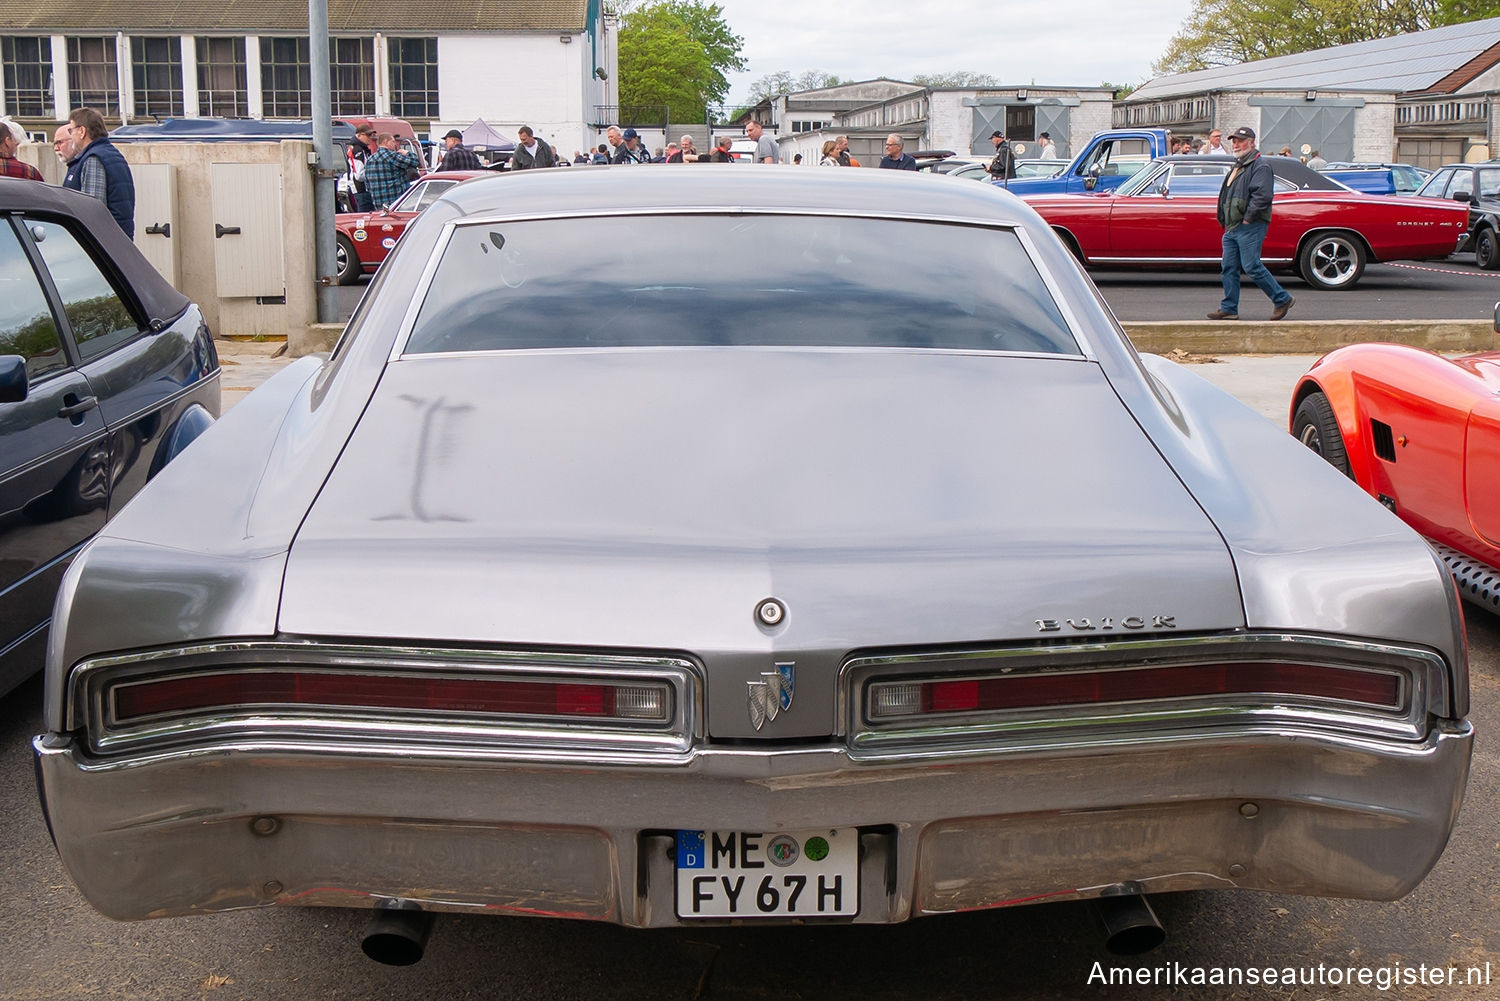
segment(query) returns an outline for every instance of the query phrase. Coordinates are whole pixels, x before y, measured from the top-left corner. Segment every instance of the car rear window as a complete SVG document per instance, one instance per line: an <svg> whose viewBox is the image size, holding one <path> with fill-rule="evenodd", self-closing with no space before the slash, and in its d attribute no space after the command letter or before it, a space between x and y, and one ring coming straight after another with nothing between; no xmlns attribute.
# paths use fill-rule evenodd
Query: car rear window
<svg viewBox="0 0 1500 1001"><path fill-rule="evenodd" d="M912 348L1081 354L1077 343L1016 233L1001 228L836 216L726 215L660 215L507 222L459 226L444 250L406 346L407 354L522 349L646 346L783 346Z"/></svg>

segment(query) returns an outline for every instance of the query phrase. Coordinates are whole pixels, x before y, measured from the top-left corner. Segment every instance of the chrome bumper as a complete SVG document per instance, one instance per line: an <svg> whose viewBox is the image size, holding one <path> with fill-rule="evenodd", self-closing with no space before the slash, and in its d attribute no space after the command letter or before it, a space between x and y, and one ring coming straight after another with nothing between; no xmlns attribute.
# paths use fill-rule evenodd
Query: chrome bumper
<svg viewBox="0 0 1500 1001"><path fill-rule="evenodd" d="M407 748L349 751L324 744L229 745L108 760L90 759L69 737L38 737L34 742L40 788L53 835L66 868L93 906L114 919L137 919L273 905L374 907L399 898L434 910L561 916L640 926L675 926L672 837L676 828L769 831L856 826L862 828L860 923L890 923L928 914L1095 895L1115 884L1134 881L1145 891L1235 887L1324 896L1393 900L1414 888L1440 856L1459 810L1470 761L1473 730L1467 722L1440 729L1418 744L1281 730L1204 734L892 761L856 760L842 748L700 750L684 762L658 766L567 766Z"/></svg>

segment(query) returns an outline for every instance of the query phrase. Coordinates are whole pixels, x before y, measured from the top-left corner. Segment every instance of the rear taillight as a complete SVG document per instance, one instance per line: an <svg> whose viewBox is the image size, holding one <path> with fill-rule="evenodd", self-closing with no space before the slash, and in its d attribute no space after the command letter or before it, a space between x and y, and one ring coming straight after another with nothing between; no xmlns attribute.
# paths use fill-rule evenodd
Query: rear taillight
<svg viewBox="0 0 1500 1001"><path fill-rule="evenodd" d="M247 671L203 673L124 681L109 685L104 693L113 724L126 725L157 717L262 709L306 710L319 708L409 714L466 714L523 719L569 719L666 722L672 717L672 688L666 683L622 683L503 677L437 677L414 674L369 674L350 671Z"/></svg>
<svg viewBox="0 0 1500 1001"><path fill-rule="evenodd" d="M1128 669L1003 674L999 676L882 681L869 685L867 711L871 722L924 716L928 717L1145 701L1257 695L1272 699L1319 700L1349 703L1395 711L1402 706L1402 678L1393 672L1299 663L1235 662L1219 664L1194 664Z"/></svg>

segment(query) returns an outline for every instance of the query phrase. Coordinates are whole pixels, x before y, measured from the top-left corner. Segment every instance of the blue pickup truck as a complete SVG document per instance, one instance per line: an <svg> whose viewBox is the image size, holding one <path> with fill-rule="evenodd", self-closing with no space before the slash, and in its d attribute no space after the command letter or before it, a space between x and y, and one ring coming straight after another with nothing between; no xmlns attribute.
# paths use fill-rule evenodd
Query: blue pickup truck
<svg viewBox="0 0 1500 1001"><path fill-rule="evenodd" d="M1114 129L1097 132L1064 171L1048 177L1018 178L1005 182L995 182L1020 195L1070 193L1114 189L1157 157L1169 152L1169 133L1162 129Z"/></svg>

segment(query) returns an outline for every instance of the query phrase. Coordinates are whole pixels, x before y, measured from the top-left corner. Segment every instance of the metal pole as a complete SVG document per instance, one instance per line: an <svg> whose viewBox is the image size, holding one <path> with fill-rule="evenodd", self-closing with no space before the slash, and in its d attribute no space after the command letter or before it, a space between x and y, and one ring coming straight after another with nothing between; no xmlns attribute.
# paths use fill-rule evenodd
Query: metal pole
<svg viewBox="0 0 1500 1001"><path fill-rule="evenodd" d="M315 264L318 323L337 322L338 309L335 273L335 234L334 230L335 178L343 170L343 164L336 162L333 154L331 92L327 0L308 0L314 165L314 208Z"/></svg>

